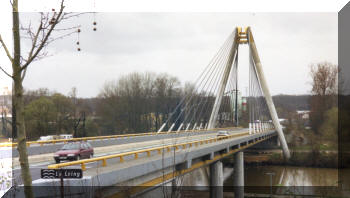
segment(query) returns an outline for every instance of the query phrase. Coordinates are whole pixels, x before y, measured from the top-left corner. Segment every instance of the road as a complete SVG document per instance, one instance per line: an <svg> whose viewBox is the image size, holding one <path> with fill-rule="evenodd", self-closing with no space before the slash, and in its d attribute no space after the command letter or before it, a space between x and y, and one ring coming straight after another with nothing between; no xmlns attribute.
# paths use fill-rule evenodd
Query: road
<svg viewBox="0 0 350 198"><path fill-rule="evenodd" d="M122 137L112 138L103 139L89 140L88 141L94 148L120 144L126 144L138 142L143 142L147 141L164 139L180 137L193 136L211 133L212 131L199 131L195 132L190 132L170 133L150 135L148 133L147 135L133 136ZM55 144L45 144L42 146L39 144L31 144L27 149L28 156L56 152L60 148L61 148L64 143L60 142ZM0 158L14 158L19 156L16 148L6 147L0 147Z"/></svg>
<svg viewBox="0 0 350 198"><path fill-rule="evenodd" d="M115 154L150 148L183 143L200 140L216 137L217 131L213 131L204 134L200 133L196 135L190 136L182 136L180 137L163 139L159 140L155 140L125 144L121 144L103 147L95 148L95 153L94 157L106 156L107 155ZM40 173L41 169L47 168L48 165L55 163L53 159L53 153L48 153L50 154L45 154L45 157L39 157L44 160L35 162L30 160L30 169L33 181L39 179L40 179ZM18 165L13 168L13 175L16 185L22 184L21 177L20 178L21 171L19 165ZM101 166L101 162L92 162L86 164L86 169L95 168ZM240 133L248 129L231 129L226 131L228 131L230 135L237 133ZM116 158L117 159L109 159L107 164L114 163L118 163L120 159ZM133 156L128 156L123 160L129 160L133 158ZM79 164L78 166L71 166L68 168L81 168ZM30 159L36 156L30 156L29 160Z"/></svg>

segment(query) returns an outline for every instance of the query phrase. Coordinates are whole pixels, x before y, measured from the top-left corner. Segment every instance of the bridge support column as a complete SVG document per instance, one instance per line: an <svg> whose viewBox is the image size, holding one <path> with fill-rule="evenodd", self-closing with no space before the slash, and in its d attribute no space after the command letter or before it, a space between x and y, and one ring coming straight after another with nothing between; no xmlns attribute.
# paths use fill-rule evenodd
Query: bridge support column
<svg viewBox="0 0 350 198"><path fill-rule="evenodd" d="M210 198L223 198L223 165L221 161L218 161L213 163L209 165L210 172Z"/></svg>
<svg viewBox="0 0 350 198"><path fill-rule="evenodd" d="M233 181L235 198L244 198L244 156L243 151L239 151L241 152L237 152L234 156L234 179Z"/></svg>

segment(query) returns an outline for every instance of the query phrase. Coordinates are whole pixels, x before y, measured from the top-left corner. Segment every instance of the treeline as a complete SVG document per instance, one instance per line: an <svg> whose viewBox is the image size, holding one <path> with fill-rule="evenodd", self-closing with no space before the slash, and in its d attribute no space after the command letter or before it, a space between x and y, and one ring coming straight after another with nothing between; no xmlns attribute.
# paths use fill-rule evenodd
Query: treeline
<svg viewBox="0 0 350 198"><path fill-rule="evenodd" d="M143 132L151 131L155 131L160 128L163 123L169 119L171 123L178 119L177 126L183 121L191 121L193 126L194 122L208 122L210 115L210 110L207 106L211 106L214 100L213 94L209 93L194 93L194 86L189 83L181 84L178 78L167 74L141 73L136 72L123 76L117 80L106 82L96 98L77 98L77 91L74 87L67 96L49 90L44 88L36 90L27 90L24 95L26 132L28 139L35 140L44 135L72 134L76 137ZM282 117L292 111L309 109L309 104L310 96L306 95L278 95L273 97L274 102L280 116ZM233 115L229 115L221 112L228 112L231 104L227 101L222 104L219 114L219 126L226 126L224 122L228 120L232 123ZM175 107L179 105L183 97L193 94L192 103L185 108L183 103L174 113ZM242 114L240 123L243 124L249 119ZM207 103L205 104L197 101L203 101L203 97ZM192 118L202 117L200 121ZM224 101L229 99L224 97ZM179 115L183 109L183 114Z"/></svg>
<svg viewBox="0 0 350 198"><path fill-rule="evenodd" d="M143 73L132 73L122 77L117 81L106 82L98 96L98 102L96 110L96 113L100 121L101 132L104 134L109 134L117 132L121 133L154 131L158 129L163 122L167 120L169 115L180 101L182 97L186 92L187 84L183 88L177 77L171 76L167 74Z"/></svg>
<svg viewBox="0 0 350 198"><path fill-rule="evenodd" d="M175 129L177 129L182 122L192 122L192 126L196 122L205 124L209 119L211 110L208 106L212 105L215 99L212 93L195 93L195 87L190 83L181 84L178 78L167 74L143 73L139 73L135 72L121 77L116 81L110 81L105 83L100 92L96 98L77 98L77 90L73 87L71 92L66 96L62 94L43 88L36 90L29 90L25 91L24 96L26 135L29 140L36 140L41 136L48 135L71 134L76 137L131 133L154 131L158 130L164 122L169 121L164 130L166 130L176 121ZM221 112L226 111L230 108L227 101L221 107L219 118L219 125L223 127L227 120L232 118ZM4 136L11 138L10 129L6 129L7 133L3 133ZM183 96L189 96L186 102L182 102ZM228 96L223 99L228 100ZM16 133L12 136L16 138Z"/></svg>
<svg viewBox="0 0 350 198"><path fill-rule="evenodd" d="M183 130L190 126L193 128L195 124L207 123L209 119L211 111L210 106L212 106L215 99L212 93L202 92L198 93L193 84L189 83L181 84L177 77L171 76L167 74L141 73L136 72L122 77L117 81L110 81L105 84L98 97L98 101L96 110L96 114L99 118L99 124L102 134L124 133L157 131L165 123L167 123L163 130L168 130L174 122L175 124L174 130L178 129L183 122ZM222 126L228 122L232 122L232 117L225 115L229 108L229 103L225 102L221 107L219 118L219 126ZM229 98L225 97L226 101Z"/></svg>
<svg viewBox="0 0 350 198"><path fill-rule="evenodd" d="M44 88L36 90L26 90L24 96L26 135L29 140L36 140L41 136L48 135L71 134L75 137L104 135L155 131L168 119L172 112L184 96L193 91L193 87L189 82L182 86L178 78L166 74L144 73L131 73L120 78L116 81L110 81L105 83L100 92L96 98L76 98L77 90L73 87L71 92L66 96L56 92L52 92ZM5 136L12 136L8 132ZM184 113L179 120L183 119Z"/></svg>
<svg viewBox="0 0 350 198"><path fill-rule="evenodd" d="M98 128L94 122L94 109L93 104L95 99L86 99L76 98L77 90L73 87L71 92L67 96L54 92L50 92L47 88L43 88L33 91L25 91L24 98L25 111L24 111L26 131L27 138L31 140L35 140L42 136L49 135L72 134L76 137L92 135L95 135L95 132ZM15 133L13 137L17 137Z"/></svg>
<svg viewBox="0 0 350 198"><path fill-rule="evenodd" d="M283 109L287 111L307 110L310 110L310 102L309 104L310 96L312 95L286 95L280 94L282 95L277 95L273 96L273 99L275 106Z"/></svg>
<svg viewBox="0 0 350 198"><path fill-rule="evenodd" d="M165 74L143 73L133 73L122 77L118 80L105 83L97 98L91 98L85 99L76 97L77 90L74 87L67 97L59 93L51 92L47 89L42 89L25 92L25 115L26 131L28 139L32 140L44 135L72 134L77 137L129 133L134 132L141 132L154 131L167 119L169 114L179 102L184 93L186 95L187 84L182 88L178 78Z"/></svg>

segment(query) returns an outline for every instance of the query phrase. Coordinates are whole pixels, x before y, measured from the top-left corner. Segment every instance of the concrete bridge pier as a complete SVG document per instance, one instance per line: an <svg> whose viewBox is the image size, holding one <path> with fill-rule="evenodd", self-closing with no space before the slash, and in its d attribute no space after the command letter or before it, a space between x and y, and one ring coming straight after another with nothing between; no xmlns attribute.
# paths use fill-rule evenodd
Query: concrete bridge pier
<svg viewBox="0 0 350 198"><path fill-rule="evenodd" d="M244 158L243 151L241 151L234 154L234 179L233 183L234 187L234 192L235 198L244 198Z"/></svg>
<svg viewBox="0 0 350 198"><path fill-rule="evenodd" d="M217 161L209 165L210 175L210 197L213 198L223 198L223 165L221 161Z"/></svg>

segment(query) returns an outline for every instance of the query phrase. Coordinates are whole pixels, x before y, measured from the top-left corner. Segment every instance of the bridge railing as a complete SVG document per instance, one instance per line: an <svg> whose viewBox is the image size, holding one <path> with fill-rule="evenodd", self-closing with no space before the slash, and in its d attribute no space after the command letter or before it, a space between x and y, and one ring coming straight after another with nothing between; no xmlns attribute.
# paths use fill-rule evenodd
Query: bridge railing
<svg viewBox="0 0 350 198"><path fill-rule="evenodd" d="M108 139L122 138L129 137L144 136L162 134L182 133L189 132L202 132L209 131L206 129L202 129L200 130L192 130L184 131L186 130L179 131L165 132L161 132L157 133L157 132L137 133L131 134L115 135L105 136L85 137L80 138L62 139L51 140L35 141L30 141L26 142L28 148L31 145L36 144L40 144L41 147L45 144L51 144L62 143L75 142L91 140L91 141L95 140ZM17 143L10 142L8 143L4 143L0 144L0 147L16 147ZM237 127L231 127L229 128L221 128L211 129L214 131L226 129L232 129Z"/></svg>
<svg viewBox="0 0 350 198"><path fill-rule="evenodd" d="M165 151L169 152L173 149L177 150L181 147L184 149L188 147L197 146L210 143L232 138L240 136L249 135L249 134L248 130L247 132L238 133L226 136L211 138L183 143L176 144L157 147L128 152L116 154L105 156L88 159L86 159L75 161L51 165L48 166L49 169L56 169L69 166L76 165L81 165L81 170L86 170L86 166L85 165L86 163L102 161L102 166L107 166L107 160L110 159L115 158L119 158L120 162L124 162L124 157L132 155L133 155L136 160L139 156L139 154L146 153L148 158L149 156L150 158L152 150L153 151L157 151L158 155L162 153L162 150L167 150Z"/></svg>

